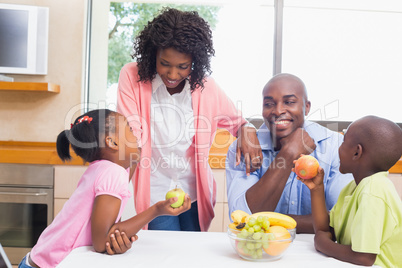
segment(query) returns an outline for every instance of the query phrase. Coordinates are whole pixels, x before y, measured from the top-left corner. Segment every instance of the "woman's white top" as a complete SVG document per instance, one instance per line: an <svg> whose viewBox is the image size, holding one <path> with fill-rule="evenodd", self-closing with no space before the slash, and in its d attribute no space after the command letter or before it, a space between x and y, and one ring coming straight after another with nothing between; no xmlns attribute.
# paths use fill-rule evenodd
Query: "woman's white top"
<svg viewBox="0 0 402 268"><path fill-rule="evenodd" d="M142 162L145 163L150 162L151 166L150 188L151 194L150 204L152 205L159 201L164 200L167 192L177 186L185 191L190 197L193 203L197 198L196 186L194 138L195 130L190 85L187 79L183 90L179 93L170 95L165 85L158 74L152 82L152 92L150 120L151 124L152 160Z"/></svg>

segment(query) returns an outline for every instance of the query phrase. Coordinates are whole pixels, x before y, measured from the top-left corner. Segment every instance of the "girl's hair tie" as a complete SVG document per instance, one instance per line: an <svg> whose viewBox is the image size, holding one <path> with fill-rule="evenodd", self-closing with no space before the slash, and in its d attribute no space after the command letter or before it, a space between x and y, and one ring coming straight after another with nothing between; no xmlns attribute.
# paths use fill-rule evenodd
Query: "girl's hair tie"
<svg viewBox="0 0 402 268"><path fill-rule="evenodd" d="M85 121L89 123L91 122L93 118L88 116L83 116L85 117L80 118L77 123L77 124L81 123Z"/></svg>
<svg viewBox="0 0 402 268"><path fill-rule="evenodd" d="M83 116L85 117L80 118L75 125L79 124L85 121L86 122L90 123L93 119L94 118L87 116ZM75 124L71 124L71 129L74 125Z"/></svg>

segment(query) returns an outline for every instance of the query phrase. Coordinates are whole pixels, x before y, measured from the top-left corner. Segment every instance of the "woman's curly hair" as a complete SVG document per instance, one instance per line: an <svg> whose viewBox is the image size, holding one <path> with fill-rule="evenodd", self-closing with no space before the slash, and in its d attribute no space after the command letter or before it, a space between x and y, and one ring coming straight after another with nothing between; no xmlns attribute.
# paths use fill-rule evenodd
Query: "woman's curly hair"
<svg viewBox="0 0 402 268"><path fill-rule="evenodd" d="M191 74L189 78L190 87L192 91L198 87L204 88L204 84L206 76L211 74L210 59L215 53L212 40L212 32L207 22L194 11L185 12L172 8L164 8L159 15L149 22L134 40L132 58L136 60L138 67L139 81L152 81L155 77L156 73L156 57L158 49L162 49L173 48L182 53L191 55L193 64Z"/></svg>

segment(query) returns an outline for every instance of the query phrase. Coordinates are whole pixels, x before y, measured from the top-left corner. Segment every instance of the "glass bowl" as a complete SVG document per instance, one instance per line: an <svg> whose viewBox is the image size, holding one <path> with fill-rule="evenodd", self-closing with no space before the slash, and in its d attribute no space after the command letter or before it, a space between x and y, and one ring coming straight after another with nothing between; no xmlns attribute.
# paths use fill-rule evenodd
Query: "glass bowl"
<svg viewBox="0 0 402 268"><path fill-rule="evenodd" d="M227 231L228 237L233 248L240 257L247 260L256 261L271 261L279 259L282 257L291 245L296 235L296 228L292 229L287 229L283 227L271 226L269 233L249 233L245 230L241 231L242 230L233 229L228 226Z"/></svg>

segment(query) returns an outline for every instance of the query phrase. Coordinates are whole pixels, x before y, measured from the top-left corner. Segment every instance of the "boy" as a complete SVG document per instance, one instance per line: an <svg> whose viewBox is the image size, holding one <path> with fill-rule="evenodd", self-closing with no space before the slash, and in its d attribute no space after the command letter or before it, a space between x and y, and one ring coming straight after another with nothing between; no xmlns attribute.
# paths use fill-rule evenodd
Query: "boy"
<svg viewBox="0 0 402 268"><path fill-rule="evenodd" d="M328 215L325 204L324 187L322 182L324 173L321 167L317 176L309 181L297 178L307 185L311 192L311 200L315 238L315 248L322 253L340 260L360 265L370 266L374 264L383 267L402 267L402 203L393 184L387 177L387 172L400 158L402 154L402 131L399 126L388 120L373 116L366 116L352 123L345 134L344 141L339 149L340 165L339 169L341 173L353 173L354 180L344 187L340 194L337 202Z"/></svg>

